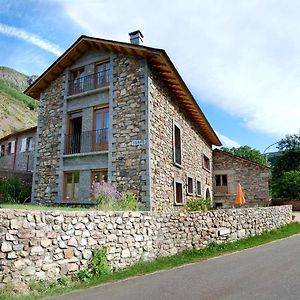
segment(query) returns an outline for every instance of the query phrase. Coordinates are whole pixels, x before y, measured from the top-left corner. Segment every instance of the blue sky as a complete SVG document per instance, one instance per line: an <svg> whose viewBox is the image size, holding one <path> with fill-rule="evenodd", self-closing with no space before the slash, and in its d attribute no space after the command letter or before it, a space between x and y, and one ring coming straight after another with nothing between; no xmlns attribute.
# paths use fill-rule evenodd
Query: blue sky
<svg viewBox="0 0 300 300"><path fill-rule="evenodd" d="M125 1L107 0L64 0L25 0L0 0L0 65L9 66L27 74L40 74L66 49L82 34L128 42L128 33L139 28L145 36L145 45L165 49L195 97L206 116L226 146L249 145L262 151L269 145L277 141L287 133L298 133L300 128L300 42L298 38L300 31L300 2L291 0L251 0L198 0L180 1L154 0L150 2L145 0L129 0Z"/></svg>

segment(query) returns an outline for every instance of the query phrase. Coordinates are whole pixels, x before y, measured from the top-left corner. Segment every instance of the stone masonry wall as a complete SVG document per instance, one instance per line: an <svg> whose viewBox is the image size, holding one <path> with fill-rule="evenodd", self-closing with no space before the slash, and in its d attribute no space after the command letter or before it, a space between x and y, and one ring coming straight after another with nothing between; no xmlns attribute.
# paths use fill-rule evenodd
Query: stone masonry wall
<svg viewBox="0 0 300 300"><path fill-rule="evenodd" d="M234 201L236 196L236 186L239 181L241 185L245 196L246 205L265 205L269 203L269 189L268 185L269 173L270 172L269 168L261 166L258 164L240 158L233 155L230 155L218 150L213 152L213 163L214 175L219 174L227 174L228 182L228 193L224 194L216 193L215 191L214 198L215 202L222 202L224 207L232 207Z"/></svg>
<svg viewBox="0 0 300 300"><path fill-rule="evenodd" d="M63 107L64 85L64 81L63 74L53 81L50 84L44 91L41 97L39 108L39 113L36 140L36 153L33 180L33 202L46 202L50 203L54 201L57 194L58 178L58 173L61 156L61 138L62 116Z"/></svg>
<svg viewBox="0 0 300 300"><path fill-rule="evenodd" d="M204 197L208 188L211 196L212 190L212 173L203 168L203 153L212 161L212 154L211 145L209 145L194 126L187 115L181 110L174 95L172 95L155 74L151 72L149 81L150 103L151 110L150 119L150 141L151 177L152 209L155 211L164 211L181 210L182 206L174 206L174 178L178 178L182 181L184 188L184 196L185 200L196 196L196 180L200 180L201 184L201 196ZM182 167L176 166L173 162L173 121L181 127L182 151ZM187 181L187 176L193 177L194 191L194 195L188 197L186 189Z"/></svg>
<svg viewBox="0 0 300 300"><path fill-rule="evenodd" d="M146 157L148 141L146 126L147 113L146 84L146 64L144 59L118 54L113 56L112 66L113 84L111 111L112 112L111 121L112 121L110 154L111 168L109 168L111 182L116 182L119 190L132 192L138 195L145 204L149 207L149 195L147 195Z"/></svg>
<svg viewBox="0 0 300 300"><path fill-rule="evenodd" d="M35 211L0 209L0 286L10 282L16 283L22 281L27 282L32 279L43 279L54 280L66 275L70 275L82 268L86 268L92 255L92 249L97 246L106 247L110 264L113 269L119 269L133 264L142 259L149 260L157 257L173 255L186 249L204 247L212 242L222 242L236 240L247 236L259 234L290 222L292 213L291 206L279 206L277 207L254 208L188 213L179 212L162 214L149 212L85 212Z"/></svg>

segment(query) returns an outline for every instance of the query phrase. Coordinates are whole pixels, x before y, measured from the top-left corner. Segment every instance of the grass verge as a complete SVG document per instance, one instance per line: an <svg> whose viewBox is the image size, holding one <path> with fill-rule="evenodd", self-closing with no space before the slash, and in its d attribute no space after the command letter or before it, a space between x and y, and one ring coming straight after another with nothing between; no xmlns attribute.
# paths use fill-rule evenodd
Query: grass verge
<svg viewBox="0 0 300 300"><path fill-rule="evenodd" d="M95 207L93 205L87 206L76 206L64 205L66 206L60 205L52 205L52 204L48 206L44 204L43 205L33 204L12 204L0 203L0 209L22 209L27 210L52 211L89 211L87 210L95 211Z"/></svg>
<svg viewBox="0 0 300 300"><path fill-rule="evenodd" d="M32 282L29 286L29 294L25 295L20 295L14 294L14 288L8 286L0 291L0 299L4 300L23 299L40 299L43 297L61 294L81 288L85 288L105 283L154 272L160 270L169 269L186 264L197 262L210 258L219 256L225 254L250 248L257 246L276 240L288 237L300 233L300 223L295 222L257 236L249 237L238 241L221 244L211 244L206 248L198 250L194 249L185 251L173 256L159 258L151 262L141 262L127 269L99 277L94 277L81 281L63 278L55 282L50 283L43 281L38 281Z"/></svg>

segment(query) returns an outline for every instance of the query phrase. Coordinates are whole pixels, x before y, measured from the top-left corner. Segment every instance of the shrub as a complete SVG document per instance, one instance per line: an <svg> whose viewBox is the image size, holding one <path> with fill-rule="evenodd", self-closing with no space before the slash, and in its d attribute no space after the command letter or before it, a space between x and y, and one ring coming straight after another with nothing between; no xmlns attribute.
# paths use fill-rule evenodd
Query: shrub
<svg viewBox="0 0 300 300"><path fill-rule="evenodd" d="M23 183L16 177L15 178L14 176L3 179L0 180L0 202L3 203L23 203L29 200L31 195L31 186Z"/></svg>
<svg viewBox="0 0 300 300"><path fill-rule="evenodd" d="M211 206L210 199L206 199L199 197L197 198L192 198L187 200L186 207L187 211L206 211L211 208Z"/></svg>
<svg viewBox="0 0 300 300"><path fill-rule="evenodd" d="M130 192L126 192L128 193L122 193L121 197L119 201L115 203L115 210L124 211L122 210L137 211L141 209L141 208L140 204L136 195Z"/></svg>
<svg viewBox="0 0 300 300"><path fill-rule="evenodd" d="M105 182L97 183L94 182L92 186L92 193L96 203L97 208L103 210L112 210L114 205L120 198L120 194L117 190L117 189L115 185L109 182Z"/></svg>
<svg viewBox="0 0 300 300"><path fill-rule="evenodd" d="M117 189L115 185L109 182L102 182L100 183L93 183L92 188L92 195L95 200L97 209L103 210L126 211L124 210L135 211L142 210L141 202L140 204L136 195L130 192L120 194Z"/></svg>

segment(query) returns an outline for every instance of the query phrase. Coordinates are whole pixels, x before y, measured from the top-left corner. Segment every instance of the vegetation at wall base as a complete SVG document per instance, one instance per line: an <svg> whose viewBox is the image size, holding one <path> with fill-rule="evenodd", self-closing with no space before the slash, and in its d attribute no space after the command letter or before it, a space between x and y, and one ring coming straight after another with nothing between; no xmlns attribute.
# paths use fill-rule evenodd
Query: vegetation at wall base
<svg viewBox="0 0 300 300"><path fill-rule="evenodd" d="M189 263L198 262L210 258L220 256L224 254L242 250L257 246L276 240L288 237L300 233L300 223L295 222L257 236L249 237L238 241L221 244L211 244L207 247L199 250L195 249L185 251L173 256L159 258L153 261L147 262L142 261L133 266L121 271L113 272L100 272L104 275L98 276L89 270L81 271L71 278L63 278L55 282L50 283L45 281L34 281L30 283L27 295L20 295L16 294L16 288L7 286L0 291L0 299L4 300L23 299L39 299L42 297L61 294L82 288L86 288L108 282L120 280L134 276L142 275L160 270L174 268ZM103 270L103 262L106 270L105 260L106 254L97 249L100 259L100 269Z"/></svg>
<svg viewBox="0 0 300 300"><path fill-rule="evenodd" d="M13 176L1 179L0 180L0 206L2 202L3 203L22 203L30 201L31 191L31 185L25 184L17 177Z"/></svg>

